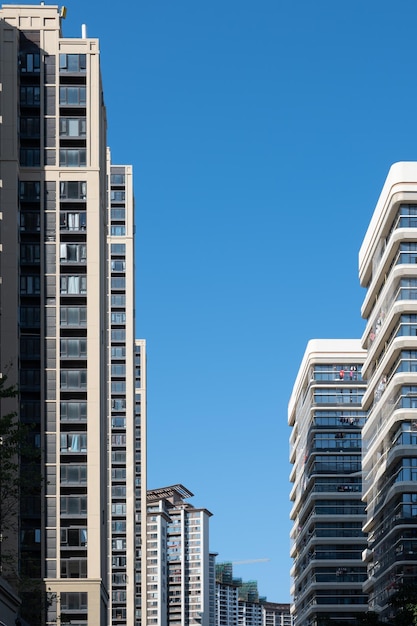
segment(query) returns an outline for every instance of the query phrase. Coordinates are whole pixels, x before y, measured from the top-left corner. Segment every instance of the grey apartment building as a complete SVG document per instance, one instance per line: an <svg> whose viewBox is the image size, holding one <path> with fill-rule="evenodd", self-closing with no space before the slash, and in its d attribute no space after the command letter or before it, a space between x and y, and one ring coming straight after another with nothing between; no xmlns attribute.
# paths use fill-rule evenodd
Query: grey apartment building
<svg viewBox="0 0 417 626"><path fill-rule="evenodd" d="M327 339L309 341L294 386L289 405L289 423L292 429L290 440L292 520L291 542L293 603L291 608L296 626L318 626L342 619L347 625L355 623L358 614L367 611L367 597L362 588L366 575L366 568L361 555L366 548L366 537L362 530L365 517L365 507L362 500L361 457L361 431L365 422L366 412L360 404L366 391L366 384L362 376L362 365L366 357L359 340L341 339L336 340Z"/></svg>
<svg viewBox="0 0 417 626"><path fill-rule="evenodd" d="M134 213L132 167L112 165L106 141L106 118L99 63L99 42L80 30L80 38L65 38L62 33L64 10L44 5L2 5L0 16L0 369L19 389L19 398L8 400L7 409L15 410L21 423L29 426L34 448L38 448L42 480L38 492L21 493L19 531L15 538L16 564L20 580L33 581L20 588L22 618L32 626L68 621L74 626L118 624L139 626L141 619L142 552L146 495L146 347L144 341L135 341L134 295Z"/></svg>

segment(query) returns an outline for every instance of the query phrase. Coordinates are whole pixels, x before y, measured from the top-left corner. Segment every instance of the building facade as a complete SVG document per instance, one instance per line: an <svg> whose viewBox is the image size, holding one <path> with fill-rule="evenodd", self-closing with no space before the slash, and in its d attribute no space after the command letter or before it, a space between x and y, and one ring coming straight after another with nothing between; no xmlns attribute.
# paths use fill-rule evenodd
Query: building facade
<svg viewBox="0 0 417 626"><path fill-rule="evenodd" d="M238 622L238 608L239 588L242 582L240 578L233 578L233 566L231 562L216 563L216 626L237 626Z"/></svg>
<svg viewBox="0 0 417 626"><path fill-rule="evenodd" d="M366 518L365 529L368 534L368 548L364 555L367 562L368 576L364 589L369 595L369 607L384 619L392 617L389 600L400 584L416 584L417 572L417 335L417 163L395 163L390 170L377 204L359 254L359 273L361 285L367 290L362 307L362 316L368 321L361 344L368 350L363 366L363 373L369 384L363 399L363 408L369 414L363 430L364 500L366 504Z"/></svg>
<svg viewBox="0 0 417 626"><path fill-rule="evenodd" d="M203 626L213 626L215 618L215 606L214 587L215 581L214 556L209 550L209 521L211 514L207 509L197 508L185 501L194 495L180 484L148 491L147 504L148 511L147 526L147 555L146 622L147 626L178 626L197 623Z"/></svg>
<svg viewBox="0 0 417 626"><path fill-rule="evenodd" d="M263 626L292 626L292 618L290 610L290 604L284 603L283 605L282 603L268 602L266 601L262 603L263 613Z"/></svg>
<svg viewBox="0 0 417 626"><path fill-rule="evenodd" d="M79 38L64 38L61 31L64 10L41 5L4 5L0 11L0 130L1 274L0 367L19 388L19 398L7 404L30 429L34 449L39 449L39 467L42 478L38 489L22 490L17 555L19 579L33 582L20 590L23 617L33 626L69 619L74 626L141 623L137 588L141 575L136 555L140 549L141 481L146 481L140 465L141 428L145 419L145 389L135 385L135 363L139 349L143 369L145 345L134 343L134 214L132 172L130 166L112 166L106 144L106 117L100 72L98 39L87 38L84 29Z"/></svg>
<svg viewBox="0 0 417 626"><path fill-rule="evenodd" d="M366 546L366 538L362 530L364 519L364 506L362 502L361 459L361 430L365 421L366 411L360 406L367 387L361 373L365 354L359 340L313 340L308 343L294 386L289 405L289 423L292 428L290 440L292 469L290 479L293 484L290 497L293 503L291 514L293 522L291 537L293 613L297 626L317 626L342 618L346 624L353 623L358 613L367 611L367 597L361 588L366 576L366 568L362 561L362 553Z"/></svg>

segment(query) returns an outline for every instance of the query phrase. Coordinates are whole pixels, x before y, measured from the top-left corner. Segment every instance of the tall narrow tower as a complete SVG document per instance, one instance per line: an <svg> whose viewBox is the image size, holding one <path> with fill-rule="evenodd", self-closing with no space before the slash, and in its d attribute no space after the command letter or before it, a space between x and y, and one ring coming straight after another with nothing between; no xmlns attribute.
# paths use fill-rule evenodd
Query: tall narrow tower
<svg viewBox="0 0 417 626"><path fill-rule="evenodd" d="M21 422L29 426L33 444L40 452L41 483L38 489L21 493L17 562L23 617L33 626L54 624L60 619L83 625L128 624L138 626L140 622L140 558L141 472L141 428L144 433L145 391L135 379L135 365L139 350L144 369L145 342L135 343L134 312L134 211L131 166L112 166L106 144L106 115L100 73L98 40L85 37L85 28L79 38L63 38L61 31L61 13L57 6L38 5L4 5L0 12L0 270L1 274L0 371L8 369L9 381L17 383L20 393L14 407Z"/></svg>

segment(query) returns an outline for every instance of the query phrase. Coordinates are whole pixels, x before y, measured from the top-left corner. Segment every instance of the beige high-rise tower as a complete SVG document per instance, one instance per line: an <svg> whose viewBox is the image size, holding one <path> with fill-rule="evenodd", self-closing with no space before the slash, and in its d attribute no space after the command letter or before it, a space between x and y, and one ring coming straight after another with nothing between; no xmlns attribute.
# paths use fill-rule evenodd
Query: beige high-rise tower
<svg viewBox="0 0 417 626"><path fill-rule="evenodd" d="M140 579L141 503L146 485L140 447L145 445L145 342L135 342L134 317L133 187L131 166L111 166L106 144L106 118L100 72L98 39L87 38L84 27L79 38L63 38L60 27L65 10L43 5L3 5L0 14L0 370L19 386L19 396L14 406L21 422L29 425L34 447L40 448L42 481L40 488L21 495L16 565L21 579L36 581L21 588L22 617L33 626L71 620L77 626L114 624L138 626L141 622Z"/></svg>

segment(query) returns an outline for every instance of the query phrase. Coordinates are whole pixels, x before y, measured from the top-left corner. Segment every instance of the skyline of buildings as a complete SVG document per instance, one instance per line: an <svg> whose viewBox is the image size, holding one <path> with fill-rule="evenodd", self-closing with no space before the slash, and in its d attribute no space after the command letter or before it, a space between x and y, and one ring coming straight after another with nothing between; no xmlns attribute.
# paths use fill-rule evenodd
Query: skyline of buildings
<svg viewBox="0 0 417 626"><path fill-rule="evenodd" d="M49 603L39 608L49 625L64 617L76 626L86 626L89 619L98 624L143 624L144 603L150 623L179 624L193 619L210 626L215 616L214 586L215 555L208 550L208 512L183 502L188 490L164 495L146 488L146 342L135 338L134 211L132 167L112 164L106 138L106 115L100 77L98 40L83 36L69 39L62 36L60 9L42 5L4 5L0 12L0 120L1 283L0 366L19 387L19 400L2 401L2 408L16 410L22 423L30 425L33 448L39 450L43 482L38 491L22 492L19 534L15 538L20 571L46 588ZM300 386L290 404L294 469L292 473L294 584L294 614L306 626L325 613L349 604L352 615L364 609L366 592L371 609L390 617L389 598L401 582L417 579L417 501L415 464L417 378L417 310L414 304L417 282L417 164L393 165L360 252L360 282L368 291L361 311L368 324L352 358L346 340L328 340L327 347L316 347L296 384ZM166 521L159 545L161 587L149 579L155 547L149 537L148 507ZM263 618L260 602L249 597L238 609L238 623L249 625ZM358 490L361 466L364 472L367 544L359 528L365 518ZM186 575L189 597L185 593L184 574L190 564L180 558L181 549L196 568ZM364 587L360 584L365 570L362 553L368 568ZM198 516L200 531L191 528ZM161 497L149 505L150 494ZM361 426L365 445L361 453ZM333 572L336 559L343 563Z"/></svg>

